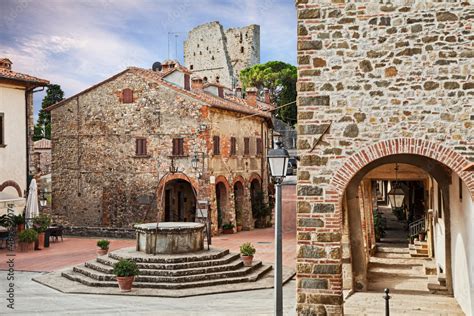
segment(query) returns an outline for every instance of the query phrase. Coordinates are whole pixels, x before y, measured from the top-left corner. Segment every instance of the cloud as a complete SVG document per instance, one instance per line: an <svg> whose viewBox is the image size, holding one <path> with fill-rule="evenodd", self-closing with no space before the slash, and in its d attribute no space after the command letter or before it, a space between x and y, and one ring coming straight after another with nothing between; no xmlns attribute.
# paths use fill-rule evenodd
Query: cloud
<svg viewBox="0 0 474 316"><path fill-rule="evenodd" d="M154 61L167 59L169 50L172 58L175 54L172 41L169 49L168 32L179 32L179 42L184 41L187 31L199 24L211 21L219 21L226 27L237 27L254 23L261 25L261 46L262 62L269 60L282 60L293 63L296 59L296 26L295 9L292 1L276 0L242 0L238 2L229 0L155 0L96 0L64 1L1 0L0 10L5 13L0 18L0 55L11 58L15 70L50 80L61 85L67 97L74 94L130 66L149 67Z"/></svg>

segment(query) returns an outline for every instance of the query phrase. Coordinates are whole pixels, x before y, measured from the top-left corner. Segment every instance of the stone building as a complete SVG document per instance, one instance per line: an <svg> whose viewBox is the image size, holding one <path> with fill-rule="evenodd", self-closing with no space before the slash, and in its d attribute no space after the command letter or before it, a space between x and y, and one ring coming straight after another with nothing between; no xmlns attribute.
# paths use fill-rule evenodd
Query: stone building
<svg viewBox="0 0 474 316"><path fill-rule="evenodd" d="M51 173L51 140L44 138L34 142L33 147L32 158L34 166L35 164L35 169L44 175Z"/></svg>
<svg viewBox="0 0 474 316"><path fill-rule="evenodd" d="M23 196L28 184L28 177L34 175L35 171L31 156L33 143L32 137L34 129L33 114L33 98L34 88L43 87L50 83L46 80L17 72L12 70L12 62L6 58L1 58L0 63L0 171L0 214L6 211L7 204L12 203L17 205L17 211L21 212L24 205Z"/></svg>
<svg viewBox="0 0 474 316"><path fill-rule="evenodd" d="M259 216L256 202L268 201L268 180L266 148L271 145L271 106L258 100L255 91L248 91L246 99L236 97L225 87L216 83L203 83L202 79L174 61L167 61L156 71L132 67L50 107L52 118L52 212L69 226L92 227L129 227L138 222L171 221L193 221L202 214L196 214L196 208L207 208L201 204L209 204L213 231L217 234L224 224L232 223L236 228L253 229Z"/></svg>
<svg viewBox="0 0 474 316"><path fill-rule="evenodd" d="M225 30L219 22L211 22L196 27L188 33L188 37L184 44L184 56L185 66L196 74L200 76L206 81L212 82L217 81L227 87L233 88L238 87L240 71L256 64L260 63L260 29L259 25L251 25L240 28L232 28Z"/></svg>
<svg viewBox="0 0 474 316"><path fill-rule="evenodd" d="M373 236L372 206L377 204L377 179L390 180L396 178L393 165L411 168L406 180L413 182L418 174L424 175L419 181L422 195L412 200L420 203L425 227L429 234L427 249L439 278L445 278L445 284L438 286L439 291L453 295L467 316L474 313L474 253L472 245L474 212L473 201L474 190L473 73L474 58L472 25L473 7L468 1L335 1L297 0L298 32L298 148L300 159L298 174L297 241L297 311L303 315L341 315L343 311L342 287L356 291L363 291L372 287L367 275L370 253L377 250Z"/></svg>

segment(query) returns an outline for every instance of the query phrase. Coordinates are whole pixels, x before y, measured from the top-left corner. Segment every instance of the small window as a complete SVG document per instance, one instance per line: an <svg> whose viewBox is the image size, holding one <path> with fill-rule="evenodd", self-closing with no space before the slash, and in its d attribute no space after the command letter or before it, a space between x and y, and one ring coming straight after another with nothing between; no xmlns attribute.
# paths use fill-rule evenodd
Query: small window
<svg viewBox="0 0 474 316"><path fill-rule="evenodd" d="M214 136L213 139L213 154L216 155L220 155L220 137L218 136Z"/></svg>
<svg viewBox="0 0 474 316"><path fill-rule="evenodd" d="M261 138L257 138L256 141L256 153L257 155L261 155L263 152L262 140Z"/></svg>
<svg viewBox="0 0 474 316"><path fill-rule="evenodd" d="M173 144L172 155L175 156L184 156L184 139L182 138L174 138L173 140Z"/></svg>
<svg viewBox="0 0 474 316"><path fill-rule="evenodd" d="M4 132L4 113L0 113L0 146L4 146L5 145Z"/></svg>
<svg viewBox="0 0 474 316"><path fill-rule="evenodd" d="M190 65L190 70L193 70L193 65Z"/></svg>
<svg viewBox="0 0 474 316"><path fill-rule="evenodd" d="M218 87L218 95L220 98L224 98L224 91L223 87Z"/></svg>
<svg viewBox="0 0 474 316"><path fill-rule="evenodd" d="M242 46L240 50L241 53L244 53L244 47Z"/></svg>
<svg viewBox="0 0 474 316"><path fill-rule="evenodd" d="M145 138L137 138L136 141L136 156L146 156L147 154L147 139Z"/></svg>
<svg viewBox="0 0 474 316"><path fill-rule="evenodd" d="M237 152L236 139L235 137L231 137L230 142L231 147L230 150L230 154L231 156L235 156Z"/></svg>
<svg viewBox="0 0 474 316"><path fill-rule="evenodd" d="M241 32L240 34L239 43L242 43L243 41L243 37Z"/></svg>
<svg viewBox="0 0 474 316"><path fill-rule="evenodd" d="M122 102L125 103L133 103L133 90L126 88L127 89L123 89L122 94Z"/></svg>
<svg viewBox="0 0 474 316"><path fill-rule="evenodd" d="M462 181L460 177L459 179L459 198L462 202L463 196L462 192L463 188Z"/></svg>
<svg viewBox="0 0 474 316"><path fill-rule="evenodd" d="M247 137L245 137L244 140L244 155L249 155L250 153L250 139Z"/></svg>

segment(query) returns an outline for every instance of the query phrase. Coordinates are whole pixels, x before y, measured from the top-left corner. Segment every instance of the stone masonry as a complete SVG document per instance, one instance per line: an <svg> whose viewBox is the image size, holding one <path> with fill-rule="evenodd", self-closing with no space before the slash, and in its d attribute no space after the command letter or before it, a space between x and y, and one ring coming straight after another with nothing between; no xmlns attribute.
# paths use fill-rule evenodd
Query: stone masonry
<svg viewBox="0 0 474 316"><path fill-rule="evenodd" d="M342 215L341 206L345 188L350 180L361 168L378 158L396 154L411 154L424 156L442 163L458 174L474 196L474 176L471 170L474 159L473 107L474 83L472 79L474 51L472 44L474 37L472 30L474 7L469 1L414 1L403 0L389 1L297 0L298 32L298 149L301 160L298 171L298 207L297 310L300 315L339 315L343 314L341 254Z"/></svg>
<svg viewBox="0 0 474 316"><path fill-rule="evenodd" d="M164 192L168 183L176 182L176 192L186 181L193 189L191 195L184 196L184 202L189 207L195 206L197 200L209 200L213 233L219 233L216 186L220 185L222 196L226 196L228 203L220 203L223 223L238 223L235 213L234 189L237 184L241 189L239 199L243 213L241 222L244 229L254 229L254 223L251 211L251 184L255 179L263 191L268 187L268 176L265 153L256 153L256 142L261 138L264 148L270 147L271 135L271 115L260 110L263 102L249 104L246 100L230 95L217 95L213 84L203 85L201 79L193 75L193 82L190 86L190 71L170 60L162 72L132 67L96 85L49 108L52 115L52 213L73 231L82 233L81 227L86 227L96 233L101 230L96 227L129 228L136 223L165 221ZM175 155L173 148L175 139L183 140L183 152ZM145 153L137 154L138 139L145 139ZM249 138L249 153L244 153L244 138ZM214 152L214 142L217 137L220 143L220 152ZM235 152L230 152L231 138L235 138ZM197 168L193 168L192 159L198 159ZM169 172L172 162L177 171ZM131 99L127 101L127 91L131 92ZM186 220L194 220L194 214ZM177 198L173 198L172 203L177 203Z"/></svg>
<svg viewBox="0 0 474 316"><path fill-rule="evenodd" d="M233 88L238 85L238 81L241 70L254 65L260 63L260 27L257 25L251 25L240 28L232 28L225 30L219 22L211 22L196 27L190 31L184 45L184 54L185 66L203 78L206 78L210 82L218 81L227 87Z"/></svg>

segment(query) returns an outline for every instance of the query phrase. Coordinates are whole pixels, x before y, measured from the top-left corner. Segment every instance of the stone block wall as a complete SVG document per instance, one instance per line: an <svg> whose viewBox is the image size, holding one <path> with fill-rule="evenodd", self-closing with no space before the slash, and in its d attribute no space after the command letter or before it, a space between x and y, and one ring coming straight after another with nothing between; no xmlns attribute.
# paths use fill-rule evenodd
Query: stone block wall
<svg viewBox="0 0 474 316"><path fill-rule="evenodd" d="M347 183L358 170L378 157L399 153L411 153L429 156L452 168L474 192L474 180L472 174L462 169L474 160L473 106L474 84L472 78L474 52L472 44L474 37L472 30L474 11L473 5L466 1L386 1L297 0L298 32L298 148L301 159L298 172L298 276L298 313L303 314L342 314L341 242L342 222L341 200Z"/></svg>

